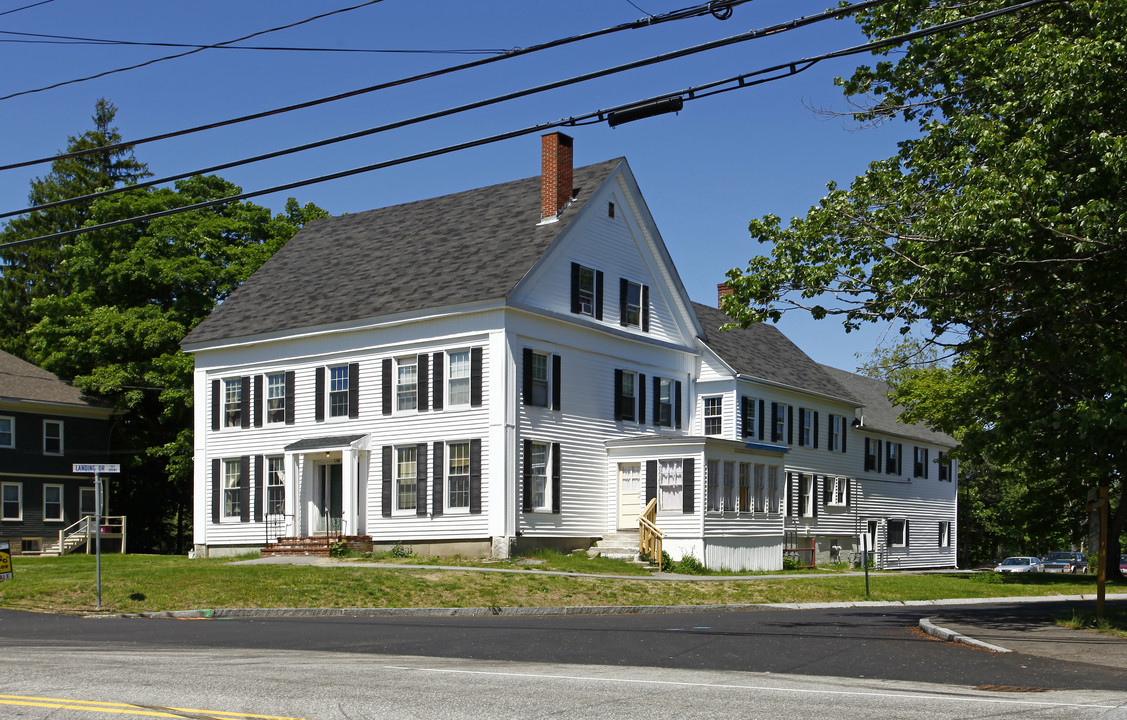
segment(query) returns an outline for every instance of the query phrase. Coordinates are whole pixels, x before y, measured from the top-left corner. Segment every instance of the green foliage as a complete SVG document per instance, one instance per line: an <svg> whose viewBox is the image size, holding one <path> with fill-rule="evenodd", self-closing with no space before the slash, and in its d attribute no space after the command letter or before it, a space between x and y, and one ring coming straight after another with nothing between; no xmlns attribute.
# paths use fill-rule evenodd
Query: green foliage
<svg viewBox="0 0 1127 720"><path fill-rule="evenodd" d="M709 572L700 561L692 553L686 553L676 564L674 571L681 574L698 575L702 575L709 574Z"/></svg>
<svg viewBox="0 0 1127 720"><path fill-rule="evenodd" d="M674 572L675 566L671 558L666 551L663 550L661 558L661 572Z"/></svg>
<svg viewBox="0 0 1127 720"><path fill-rule="evenodd" d="M826 196L804 216L787 224L771 214L749 223L750 234L771 250L729 273L725 309L740 323L779 319L788 309L840 320L847 332L871 321L924 337L954 356L949 369L918 374L897 391L913 415L959 437L969 467L983 479L979 501L984 507L1001 499L1028 518L995 517L1016 545L1040 540L1045 518L1056 518L1065 537L1081 536L1086 491L1100 482L1113 486L1113 539L1124 529L1123 479L1127 457L1127 318L1123 278L1127 271L1127 73L1127 4L1103 0L1048 4L971 26L963 31L919 38L839 81L847 95L870 103L854 114L861 123L902 119L915 125L916 134L900 143L897 156L876 161L845 190L830 183ZM868 10L858 16L863 31L873 40L975 14L1006 3L909 0Z"/></svg>
<svg viewBox="0 0 1127 720"><path fill-rule="evenodd" d="M787 571L791 571L799 569L799 562L797 558L790 556L785 556L783 559L783 569Z"/></svg>
<svg viewBox="0 0 1127 720"><path fill-rule="evenodd" d="M404 545L401 541L397 541L390 552L393 557L403 559L413 557L415 553L409 545Z"/></svg>
<svg viewBox="0 0 1127 720"><path fill-rule="evenodd" d="M351 547L349 545L346 540L338 540L330 545L329 550L329 556L333 558L343 558L352 556L354 554Z"/></svg>

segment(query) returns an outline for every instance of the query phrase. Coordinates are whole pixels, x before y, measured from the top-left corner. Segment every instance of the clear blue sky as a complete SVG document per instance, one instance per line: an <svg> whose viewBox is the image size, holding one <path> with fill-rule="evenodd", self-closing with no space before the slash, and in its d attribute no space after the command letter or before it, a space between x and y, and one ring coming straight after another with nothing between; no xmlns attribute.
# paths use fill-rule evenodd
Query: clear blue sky
<svg viewBox="0 0 1127 720"><path fill-rule="evenodd" d="M769 213L790 219L820 200L830 180L846 185L873 160L890 156L912 128L899 124L859 130L849 119L818 114L814 109L849 110L833 77L846 77L869 56L822 62L797 76L688 103L682 112L612 128L602 124L563 130L575 138L575 163L581 165L626 156L689 293L697 301L713 304L725 271L766 250L748 237L747 220ZM215 50L0 102L4 162L47 156L64 148L67 137L88 130L95 100L103 96L118 106L117 126L127 140L334 94L466 61L474 56L443 54L345 54ZM737 34L827 9L828 0L759 0L738 7L726 22L708 16L625 32L285 115L138 147L135 154L159 177L354 131ZM853 22L841 19L376 136L220 173L246 190L268 187L601 109L861 43L864 39ZM689 0L574 0L565 4L516 0L484 2L388 0L254 39L245 44L402 50L506 49L523 47L689 6ZM360 2L265 1L56 0L0 18L0 30L150 42L217 43ZM288 192L335 214L361 211L539 174L539 137L534 135ZM0 96L145 61L177 52L168 48L0 42ZM882 326L847 335L835 320L815 322L792 314L779 327L815 360L850 370L882 340L895 341ZM48 171L43 166L0 173L0 207L6 210L24 206L30 178ZM30 4L36 0L0 0L0 13ZM286 197L264 196L254 201L280 210Z"/></svg>

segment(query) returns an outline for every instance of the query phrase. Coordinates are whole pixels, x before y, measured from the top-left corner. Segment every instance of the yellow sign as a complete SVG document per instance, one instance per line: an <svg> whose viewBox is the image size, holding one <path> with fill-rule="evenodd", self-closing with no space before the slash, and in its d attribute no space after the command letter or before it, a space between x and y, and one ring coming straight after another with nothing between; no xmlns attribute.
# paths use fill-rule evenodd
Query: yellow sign
<svg viewBox="0 0 1127 720"><path fill-rule="evenodd" d="M0 581L12 579L12 564L10 550L10 544L7 542L0 542Z"/></svg>

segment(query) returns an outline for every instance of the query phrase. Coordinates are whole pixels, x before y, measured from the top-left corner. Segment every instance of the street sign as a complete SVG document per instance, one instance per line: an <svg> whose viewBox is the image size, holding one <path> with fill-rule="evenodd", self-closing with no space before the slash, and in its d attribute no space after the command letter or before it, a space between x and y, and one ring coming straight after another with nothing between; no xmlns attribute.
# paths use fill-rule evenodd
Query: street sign
<svg viewBox="0 0 1127 720"><path fill-rule="evenodd" d="M6 541L0 541L0 581L7 580L11 580L13 576L12 569L12 564L10 550L10 543Z"/></svg>
<svg viewBox="0 0 1127 720"><path fill-rule="evenodd" d="M72 473L86 473L97 474L106 473L111 474L120 473L120 464L72 464Z"/></svg>

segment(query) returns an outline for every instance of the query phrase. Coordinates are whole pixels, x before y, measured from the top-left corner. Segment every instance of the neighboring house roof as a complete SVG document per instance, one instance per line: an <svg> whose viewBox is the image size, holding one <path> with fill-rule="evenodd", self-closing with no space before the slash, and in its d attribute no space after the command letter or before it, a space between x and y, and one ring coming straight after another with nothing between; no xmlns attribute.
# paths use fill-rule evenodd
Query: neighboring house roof
<svg viewBox="0 0 1127 720"><path fill-rule="evenodd" d="M720 330L721 325L732 322L731 318L720 309L699 303L693 303L694 309L706 332L705 343L738 374L839 399L855 405L861 404L860 398L841 385L819 365L794 344L773 325L762 323L754 324L745 329Z"/></svg>
<svg viewBox="0 0 1127 720"><path fill-rule="evenodd" d="M348 322L405 312L506 298L599 188L625 161L621 158L574 169L574 197L555 222L540 224L540 176L420 201L310 222L181 341L184 346Z"/></svg>
<svg viewBox="0 0 1127 720"><path fill-rule="evenodd" d="M893 404L888 397L891 388L883 381L823 365L821 367L839 383L860 399L864 405L863 412L863 428L879 432L908 437L936 445L954 447L958 444L950 435L930 429L922 423L906 423L899 420L900 414L906 409L902 406Z"/></svg>
<svg viewBox="0 0 1127 720"><path fill-rule="evenodd" d="M0 351L0 401L11 401L43 403L81 406L87 408L97 406L87 400L79 389L65 382L49 372L6 352Z"/></svg>

